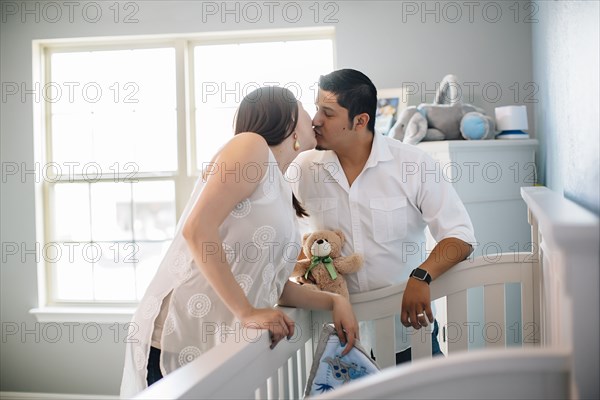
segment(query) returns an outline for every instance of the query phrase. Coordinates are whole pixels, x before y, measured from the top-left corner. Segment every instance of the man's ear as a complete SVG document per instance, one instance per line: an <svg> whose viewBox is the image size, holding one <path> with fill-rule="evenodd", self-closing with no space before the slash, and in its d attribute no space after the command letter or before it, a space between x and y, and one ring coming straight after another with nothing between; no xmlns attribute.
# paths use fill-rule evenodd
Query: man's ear
<svg viewBox="0 0 600 400"><path fill-rule="evenodd" d="M369 115L366 113L362 113L357 115L354 117L354 130L361 129L365 129L367 126L370 119Z"/></svg>

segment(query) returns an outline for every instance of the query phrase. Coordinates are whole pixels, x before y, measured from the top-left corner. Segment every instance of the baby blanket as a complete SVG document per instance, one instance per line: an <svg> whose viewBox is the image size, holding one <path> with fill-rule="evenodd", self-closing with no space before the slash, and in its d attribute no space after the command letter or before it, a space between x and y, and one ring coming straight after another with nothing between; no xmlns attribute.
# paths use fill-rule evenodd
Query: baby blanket
<svg viewBox="0 0 600 400"><path fill-rule="evenodd" d="M305 397L311 396L315 396L338 387L348 382L379 371L379 367L369 356L357 339L355 346L349 353L342 357L341 354L344 348L341 344L339 339L332 324L326 324L323 328L319 340L310 373L307 382L305 390Z"/></svg>

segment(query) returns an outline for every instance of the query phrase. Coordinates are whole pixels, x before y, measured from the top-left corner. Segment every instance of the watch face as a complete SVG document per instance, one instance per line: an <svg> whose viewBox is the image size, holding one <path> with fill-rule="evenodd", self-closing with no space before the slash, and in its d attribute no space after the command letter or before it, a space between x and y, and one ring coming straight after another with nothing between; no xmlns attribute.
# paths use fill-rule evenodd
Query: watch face
<svg viewBox="0 0 600 400"><path fill-rule="evenodd" d="M413 275L415 277L421 280L425 280L427 273L427 271L420 269L415 269Z"/></svg>

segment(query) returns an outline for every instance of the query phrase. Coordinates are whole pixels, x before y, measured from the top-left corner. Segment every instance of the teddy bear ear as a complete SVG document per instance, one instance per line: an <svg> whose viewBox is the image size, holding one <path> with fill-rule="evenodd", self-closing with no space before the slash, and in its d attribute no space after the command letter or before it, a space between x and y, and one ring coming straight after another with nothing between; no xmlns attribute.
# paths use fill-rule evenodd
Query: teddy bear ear
<svg viewBox="0 0 600 400"><path fill-rule="evenodd" d="M334 230L334 233L339 236L342 242L345 242L345 236L341 230Z"/></svg>
<svg viewBox="0 0 600 400"><path fill-rule="evenodd" d="M310 235L312 234L310 233L306 233L303 235L303 239L302 242L305 243Z"/></svg>

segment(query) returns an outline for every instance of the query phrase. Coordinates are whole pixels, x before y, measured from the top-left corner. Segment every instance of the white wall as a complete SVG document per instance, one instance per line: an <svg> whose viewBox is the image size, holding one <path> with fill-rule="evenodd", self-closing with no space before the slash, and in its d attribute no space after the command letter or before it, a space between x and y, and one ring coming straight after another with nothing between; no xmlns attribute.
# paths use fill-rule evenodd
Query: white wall
<svg viewBox="0 0 600 400"><path fill-rule="evenodd" d="M391 88L407 84L420 89L410 99L411 104L432 100L436 84L446 73L453 73L470 86L464 86L465 101L473 102L492 113L495 106L523 102L532 91L525 86L532 81L531 24L524 22L527 3L518 4L520 12L515 23L514 2L453 2L451 6L443 2L383 1L320 2L319 25L332 25L336 27L337 67L350 67L364 71L379 88ZM63 336L54 344L56 326L35 326L35 319L27 312L38 304L35 257L29 255L21 262L21 254L4 257L4 249L1 272L1 305L2 335L0 365L1 374L0 391L111 394L118 393L122 364L125 333L111 325L103 325L99 341L92 343L96 333L92 326L86 332L81 325L73 327L72 335L68 326L58 325ZM221 2L179 1L136 1L138 23L122 23L125 14L136 9L122 9L117 23L113 22L114 12L108 8L113 2L100 3L103 13L98 23L86 22L81 13L87 2L75 2L73 22L69 20L68 6L61 1L56 2L64 11L56 23L47 21L56 17L53 9L47 8L44 16L43 2L3 2L0 31L1 81L22 84L31 89L32 63L32 39L194 32L270 28L289 28L314 25L313 2L298 2L303 18L297 22L288 22L294 15L290 8L287 22L281 11L286 3L278 3L271 22L265 6L261 21L252 24L241 16L239 24L231 14L223 24L219 15L210 16L203 22L203 6L221 5ZM24 243L31 249L36 241L33 176L23 182L16 178L3 179L1 194L1 243ZM3 163L22 162L31 167L34 161L32 110L32 96L28 95L24 103L17 95L2 100L1 137L1 157ZM26 22L21 21L21 9L35 9L37 3L41 13L39 23L34 15L25 14ZM10 335L9 330L16 327L29 329L40 334ZM323 23L324 17L332 12L339 22ZM424 4L433 13L422 15ZM87 18L94 17L93 8L88 8ZM501 88L502 95L497 98L496 88ZM469 99L468 87L475 89ZM12 14L15 6L19 9L17 15Z"/></svg>
<svg viewBox="0 0 600 400"><path fill-rule="evenodd" d="M540 87L539 102L535 108L535 123L540 139L539 169L542 173L541 180L550 188L559 192L564 192L565 196L593 212L600 214L599 139L600 126L599 119L600 102L599 68L600 36L599 27L600 3L596 1L568 1L554 2L538 1L539 13L539 22L532 26L534 78Z"/></svg>

